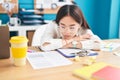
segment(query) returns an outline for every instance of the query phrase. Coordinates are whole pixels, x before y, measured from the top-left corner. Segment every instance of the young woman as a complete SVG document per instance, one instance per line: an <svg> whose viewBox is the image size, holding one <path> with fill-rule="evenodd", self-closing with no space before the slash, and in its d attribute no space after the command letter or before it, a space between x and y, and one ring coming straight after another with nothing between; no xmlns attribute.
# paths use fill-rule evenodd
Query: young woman
<svg viewBox="0 0 120 80"><path fill-rule="evenodd" d="M92 49L96 50L100 49L100 40L101 42L100 38L93 34L93 33L90 29L90 28L85 20L83 15L81 11L78 6L74 5L65 5L61 7L58 12L56 16L56 17L55 21L50 22L52 23L47 24L46 29L42 38L41 42L40 46L41 44L41 49L45 51L58 49L59 48L75 48L88 49Z"/></svg>

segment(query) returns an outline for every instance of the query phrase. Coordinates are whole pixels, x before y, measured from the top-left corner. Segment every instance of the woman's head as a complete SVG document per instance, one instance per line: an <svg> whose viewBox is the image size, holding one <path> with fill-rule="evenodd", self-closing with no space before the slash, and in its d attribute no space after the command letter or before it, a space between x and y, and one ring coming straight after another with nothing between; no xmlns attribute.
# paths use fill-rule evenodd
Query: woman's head
<svg viewBox="0 0 120 80"><path fill-rule="evenodd" d="M85 29L89 29L89 27L86 22L80 9L78 9L80 8L75 5L65 5L61 7L57 14L56 19L57 20L55 20L57 24L58 24L60 28L60 32L62 33L63 37L67 39L68 37L68 39L74 37L78 32L78 31L80 28Z"/></svg>
<svg viewBox="0 0 120 80"><path fill-rule="evenodd" d="M79 24L80 24L80 26L84 29L89 29L89 27L86 21L85 20L83 15L82 12L78 6L74 5L65 5L61 7L58 12L56 16L56 20L55 20L58 25L59 25L60 20L66 16L70 16L71 17Z"/></svg>

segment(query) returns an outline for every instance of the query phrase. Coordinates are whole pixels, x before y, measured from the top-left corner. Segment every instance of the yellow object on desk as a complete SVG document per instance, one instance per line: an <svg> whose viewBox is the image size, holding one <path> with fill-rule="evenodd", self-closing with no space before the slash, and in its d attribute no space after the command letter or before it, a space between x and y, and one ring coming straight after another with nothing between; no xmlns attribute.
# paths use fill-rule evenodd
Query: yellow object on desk
<svg viewBox="0 0 120 80"><path fill-rule="evenodd" d="M22 66L26 64L26 58L27 50L28 46L27 45L28 39L26 37L22 36L13 36L13 38L12 36L10 40L11 46L11 50L12 56L14 63L15 66Z"/></svg>
<svg viewBox="0 0 120 80"><path fill-rule="evenodd" d="M74 59L74 60L78 62L78 61L84 65L90 65L96 62L96 56L99 54L97 52L91 51L87 51L86 49L86 52L80 52L76 53L76 55Z"/></svg>
<svg viewBox="0 0 120 80"><path fill-rule="evenodd" d="M99 70L108 65L108 64L101 62L97 63L95 63L89 66L82 67L82 68L74 70L73 73L74 75L84 79L87 80L91 80L92 74L98 70Z"/></svg>

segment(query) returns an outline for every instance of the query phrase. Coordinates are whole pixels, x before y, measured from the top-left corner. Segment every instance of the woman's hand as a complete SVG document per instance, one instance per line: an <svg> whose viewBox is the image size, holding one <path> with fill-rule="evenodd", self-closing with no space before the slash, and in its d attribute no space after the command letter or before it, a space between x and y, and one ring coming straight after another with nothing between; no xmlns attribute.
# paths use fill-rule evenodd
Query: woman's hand
<svg viewBox="0 0 120 80"><path fill-rule="evenodd" d="M62 47L63 48L73 48L73 46L72 42L71 42L67 44ZM76 43L76 48L82 48L82 45L79 41L77 45Z"/></svg>
<svg viewBox="0 0 120 80"><path fill-rule="evenodd" d="M82 45L81 45L80 41L86 40L91 38L91 35L89 34L85 34L80 36L75 36L74 38L67 40L63 39L63 46L64 44L63 48L69 48L73 47L72 42L73 41L77 41L79 44L78 43L76 47L79 48L81 48Z"/></svg>
<svg viewBox="0 0 120 80"><path fill-rule="evenodd" d="M82 41L88 39L92 38L91 37L91 35L89 34L85 34L80 36L75 36L73 39L73 40L78 41Z"/></svg>

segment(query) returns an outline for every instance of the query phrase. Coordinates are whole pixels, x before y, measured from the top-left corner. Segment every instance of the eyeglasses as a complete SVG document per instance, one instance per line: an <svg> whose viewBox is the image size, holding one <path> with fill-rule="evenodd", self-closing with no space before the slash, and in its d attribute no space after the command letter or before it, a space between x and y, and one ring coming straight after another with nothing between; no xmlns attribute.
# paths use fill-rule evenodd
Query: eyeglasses
<svg viewBox="0 0 120 80"><path fill-rule="evenodd" d="M68 27L60 26L60 30L63 31L67 31L69 28L69 31L75 31L75 28L73 27Z"/></svg>
<svg viewBox="0 0 120 80"><path fill-rule="evenodd" d="M88 52L87 50L83 49L82 50L76 53L76 56L82 57L87 56Z"/></svg>
<svg viewBox="0 0 120 80"><path fill-rule="evenodd" d="M68 30L72 32L77 30L76 29L75 27L77 26L72 26L68 27L64 26L59 26L60 30L63 31L67 31Z"/></svg>
<svg viewBox="0 0 120 80"><path fill-rule="evenodd" d="M88 50L82 49L82 50L76 53L76 56L82 57L87 56L95 56L99 54L96 52L92 52Z"/></svg>

